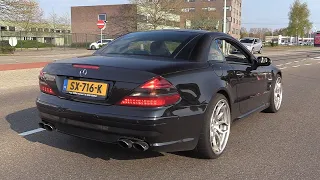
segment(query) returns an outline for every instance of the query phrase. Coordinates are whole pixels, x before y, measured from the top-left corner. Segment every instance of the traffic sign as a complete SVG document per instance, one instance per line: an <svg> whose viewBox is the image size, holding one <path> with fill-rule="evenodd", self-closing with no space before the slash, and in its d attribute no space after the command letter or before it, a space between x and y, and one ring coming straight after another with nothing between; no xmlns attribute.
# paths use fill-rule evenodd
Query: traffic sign
<svg viewBox="0 0 320 180"><path fill-rule="evenodd" d="M10 37L9 40L9 44L14 47L17 45L17 38L15 37Z"/></svg>
<svg viewBox="0 0 320 180"><path fill-rule="evenodd" d="M97 25L99 29L103 29L105 26L105 22L102 20L98 20Z"/></svg>

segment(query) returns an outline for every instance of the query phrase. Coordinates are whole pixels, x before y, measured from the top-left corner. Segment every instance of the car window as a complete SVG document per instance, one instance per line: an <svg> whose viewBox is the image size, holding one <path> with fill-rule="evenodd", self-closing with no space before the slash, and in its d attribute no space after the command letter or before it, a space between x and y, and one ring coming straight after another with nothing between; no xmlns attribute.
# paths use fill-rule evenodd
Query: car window
<svg viewBox="0 0 320 180"><path fill-rule="evenodd" d="M240 42L243 43L253 43L254 40L252 39L241 39Z"/></svg>
<svg viewBox="0 0 320 180"><path fill-rule="evenodd" d="M219 43L220 48L226 61L232 62L236 62L241 63L250 64L249 58L240 50L241 49L237 47L236 44L231 41L227 40L218 40L222 43Z"/></svg>
<svg viewBox="0 0 320 180"><path fill-rule="evenodd" d="M143 55L165 57L174 57L175 53L179 52L179 50L187 44L191 39L198 34L191 32L177 32L169 31L165 32L157 31L153 31L151 32L138 32L125 35L115 40L110 43L103 49L99 53L102 55L114 54L129 55Z"/></svg>
<svg viewBox="0 0 320 180"><path fill-rule="evenodd" d="M101 43L101 40L100 40L98 41L97 42L97 43Z"/></svg>
<svg viewBox="0 0 320 180"><path fill-rule="evenodd" d="M213 40L210 46L209 52L208 55L208 60L210 61L214 60L212 61L225 61L224 55L223 55L220 44L221 42L218 40Z"/></svg>

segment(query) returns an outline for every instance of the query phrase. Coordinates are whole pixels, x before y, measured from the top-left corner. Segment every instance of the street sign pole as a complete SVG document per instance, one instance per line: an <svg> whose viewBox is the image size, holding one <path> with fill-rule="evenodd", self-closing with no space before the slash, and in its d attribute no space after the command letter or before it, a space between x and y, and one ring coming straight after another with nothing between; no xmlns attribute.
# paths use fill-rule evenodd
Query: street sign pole
<svg viewBox="0 0 320 180"><path fill-rule="evenodd" d="M102 43L103 36L102 32L103 30L101 28L101 45Z"/></svg>
<svg viewBox="0 0 320 180"><path fill-rule="evenodd" d="M101 34L100 41L101 39L100 43L102 46L103 32L103 31L106 27L106 21L99 20L97 23L98 28L100 29L100 34L101 32L100 36Z"/></svg>

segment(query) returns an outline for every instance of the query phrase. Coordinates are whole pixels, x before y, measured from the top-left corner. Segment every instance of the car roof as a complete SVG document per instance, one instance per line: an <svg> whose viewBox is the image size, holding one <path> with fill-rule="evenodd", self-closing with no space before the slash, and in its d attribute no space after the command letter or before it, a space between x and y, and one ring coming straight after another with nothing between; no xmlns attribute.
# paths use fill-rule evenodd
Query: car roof
<svg viewBox="0 0 320 180"><path fill-rule="evenodd" d="M141 31L142 32L160 32L158 33L165 32L187 32L201 34L209 34L215 36L231 36L222 32L215 32L203 30L186 29L160 29L162 30L157 30Z"/></svg>

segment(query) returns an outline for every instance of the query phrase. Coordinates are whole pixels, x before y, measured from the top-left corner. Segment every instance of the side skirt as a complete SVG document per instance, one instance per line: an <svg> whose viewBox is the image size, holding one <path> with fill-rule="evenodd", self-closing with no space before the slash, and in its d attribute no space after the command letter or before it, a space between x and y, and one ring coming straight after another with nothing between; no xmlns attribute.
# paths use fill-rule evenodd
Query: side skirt
<svg viewBox="0 0 320 180"><path fill-rule="evenodd" d="M245 118L254 113L263 111L264 110L270 106L270 103L267 103L263 105L258 107L259 108L257 108L242 115L236 118L235 120L237 120Z"/></svg>

